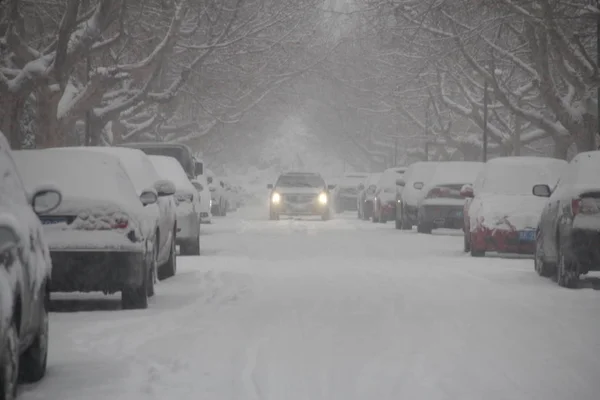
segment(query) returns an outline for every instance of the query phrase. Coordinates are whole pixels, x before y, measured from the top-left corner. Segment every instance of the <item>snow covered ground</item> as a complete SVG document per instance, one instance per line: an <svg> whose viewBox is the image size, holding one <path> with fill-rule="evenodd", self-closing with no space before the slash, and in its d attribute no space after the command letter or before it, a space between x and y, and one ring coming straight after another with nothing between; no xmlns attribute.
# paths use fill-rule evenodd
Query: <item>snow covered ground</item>
<svg viewBox="0 0 600 400"><path fill-rule="evenodd" d="M273 400L443 400L533 400L600 399L600 284L591 278L581 290L565 290L535 274L531 259L490 257L475 260L462 252L462 237L449 232L426 235L395 230L392 224L382 225L359 221L350 213L331 221L267 221L265 210L242 210L203 228L202 257L180 257L178 276L160 283L147 311L116 311L119 301L102 297L56 296L55 306L64 311L51 314L51 335L48 376L40 384L21 388L21 400L136 400L140 399ZM63 312L83 308L90 311Z"/></svg>

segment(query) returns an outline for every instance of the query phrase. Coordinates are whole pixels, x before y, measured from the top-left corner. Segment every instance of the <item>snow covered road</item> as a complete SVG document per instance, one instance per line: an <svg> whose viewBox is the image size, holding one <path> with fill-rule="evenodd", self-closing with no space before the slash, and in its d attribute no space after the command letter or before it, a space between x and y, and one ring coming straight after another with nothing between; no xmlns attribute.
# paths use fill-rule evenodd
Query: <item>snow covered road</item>
<svg viewBox="0 0 600 400"><path fill-rule="evenodd" d="M600 291L593 280L581 290L565 290L534 274L532 260L496 258L474 259L462 252L462 237L452 233L428 235L396 231L391 223L384 225L359 221L349 214L327 222L287 220L268 222L264 210L241 210L204 228L202 257L179 257L178 276L159 284L148 311L115 311L118 301L78 300L74 303L91 303L96 310L79 312L58 312L51 314L51 338L48 376L38 385L22 387L20 399L69 400L161 399L196 400L414 400L519 400L597 400L600 396ZM56 301L69 309L71 302Z"/></svg>

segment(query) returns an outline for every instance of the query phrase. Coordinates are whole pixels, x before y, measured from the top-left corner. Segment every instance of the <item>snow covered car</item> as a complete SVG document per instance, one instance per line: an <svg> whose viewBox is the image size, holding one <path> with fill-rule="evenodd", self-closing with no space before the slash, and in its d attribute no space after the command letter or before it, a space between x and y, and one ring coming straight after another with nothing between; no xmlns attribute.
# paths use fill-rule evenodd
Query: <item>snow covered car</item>
<svg viewBox="0 0 600 400"><path fill-rule="evenodd" d="M539 275L548 277L556 274L558 284L563 287L576 288L581 274L600 270L600 151L579 153L569 164L557 185L553 187L547 184L536 185L533 189L533 194L542 198L548 198L540 218L537 228L535 246L535 269Z"/></svg>
<svg viewBox="0 0 600 400"><path fill-rule="evenodd" d="M423 193L422 189L435 173L437 168L442 163L438 162L422 161L410 165L399 181L401 189L396 202L396 227L405 230L410 230L417 223L418 215L418 207L419 203L426 193Z"/></svg>
<svg viewBox="0 0 600 400"><path fill-rule="evenodd" d="M53 265L51 291L56 292L91 292L100 291L106 294L121 292L123 309L142 309L148 307L148 297L154 294L154 272L156 268L156 256L154 238L155 216L146 206L157 202L157 194L153 189L138 195L135 188L118 157L98 152L82 152L47 149L43 150L23 150L14 152L14 157L26 187L31 188L47 182L53 182L61 188L63 198L60 206L40 217L49 246Z"/></svg>
<svg viewBox="0 0 600 400"><path fill-rule="evenodd" d="M546 199L534 196L531 189L536 185L547 185L553 187L567 166L567 161L544 157L501 157L487 161L472 187L466 184L461 191L463 197L472 197L472 200L465 203L464 212L464 249L476 257L484 256L487 251L495 251L501 253L514 253L533 254L535 247L535 234Z"/></svg>
<svg viewBox="0 0 600 400"><path fill-rule="evenodd" d="M211 196L206 178L204 175L198 175L195 180L190 181L196 189L199 196L200 222L206 224L211 223L212 216L211 211L212 203Z"/></svg>
<svg viewBox="0 0 600 400"><path fill-rule="evenodd" d="M377 184L382 174L380 173L369 174L369 176L359 187L360 191L357 197L358 218L364 220L368 220L371 218L373 209L373 202L377 188Z"/></svg>
<svg viewBox="0 0 600 400"><path fill-rule="evenodd" d="M193 152L190 147L184 144L176 143L150 142L144 142L142 143L132 143L120 144L119 146L139 149L148 155L166 156L175 158L179 162L189 179L192 179L203 173L203 166L202 162L198 160L194 157Z"/></svg>
<svg viewBox="0 0 600 400"><path fill-rule="evenodd" d="M375 222L385 223L389 220L395 219L396 211L396 201L398 189L397 184L397 180L402 177L406 170L406 167L397 167L393 168L390 168L384 171L376 185L377 188L375 194L373 202L372 221Z"/></svg>
<svg viewBox="0 0 600 400"><path fill-rule="evenodd" d="M18 380L25 382L35 382L43 378L46 372L49 333L48 329L49 295L52 265L48 246L43 233L43 228L36 214L42 214L51 211L60 205L62 197L60 192L47 185L42 185L32 190L26 191L11 155L10 147L4 136L0 132L0 399L12 399L16 397Z"/></svg>
<svg viewBox="0 0 600 400"><path fill-rule="evenodd" d="M211 212L213 216L226 216L227 212L227 202L225 197L223 193L223 188L219 181L215 175L212 171L206 168L205 173L211 194L211 199L212 203L211 208Z"/></svg>
<svg viewBox="0 0 600 400"><path fill-rule="evenodd" d="M161 179L147 155L140 150L133 148L88 146L90 147L74 147L60 148L60 150L71 151L93 151L111 154L119 158L136 190L138 196L147 191L155 191L159 200L154 204L146 205L147 211L154 214L155 224L154 230L156 237L151 238L159 245L155 248L158 268L156 272L159 279L164 279L174 276L176 272L176 207L174 198L175 186L170 180ZM54 147L52 151L58 151Z"/></svg>
<svg viewBox="0 0 600 400"><path fill-rule="evenodd" d="M331 211L330 212L329 191L334 188L326 185L324 180L320 174L304 172L290 172L281 174L274 185L270 184L266 187L272 190L269 197L270 207L269 220L278 220L281 215L298 216L320 216L324 220L330 219Z"/></svg>
<svg viewBox="0 0 600 400"><path fill-rule="evenodd" d="M458 229L464 229L463 211L465 200L460 191L464 185L473 183L484 166L482 162L449 161L443 164L435 173L429 182L423 187L422 192L426 194L419 203L417 221L417 230L421 233L431 233L433 229L439 228Z"/></svg>
<svg viewBox="0 0 600 400"><path fill-rule="evenodd" d="M149 156L150 159L156 170L162 178L171 180L175 185L176 190L175 194L176 206L177 227L176 242L180 247L182 255L200 255L200 198L196 189L188 178L185 172L179 163L173 157L163 156Z"/></svg>
<svg viewBox="0 0 600 400"><path fill-rule="evenodd" d="M334 207L337 213L341 213L345 211L356 211L357 207L357 199L359 191L359 185L370 175L367 173L350 173L343 176L337 184L333 194L334 200Z"/></svg>

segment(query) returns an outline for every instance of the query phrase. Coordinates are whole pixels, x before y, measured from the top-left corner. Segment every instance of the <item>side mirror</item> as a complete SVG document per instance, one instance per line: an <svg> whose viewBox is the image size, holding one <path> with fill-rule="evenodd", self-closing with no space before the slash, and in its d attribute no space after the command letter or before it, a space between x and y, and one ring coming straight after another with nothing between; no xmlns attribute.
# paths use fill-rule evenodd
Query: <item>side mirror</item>
<svg viewBox="0 0 600 400"><path fill-rule="evenodd" d="M195 167L195 172L196 176L201 175L203 175L203 163L199 161L195 161L194 163Z"/></svg>
<svg viewBox="0 0 600 400"><path fill-rule="evenodd" d="M404 187L406 183L403 178L398 178L396 181L396 185L402 187Z"/></svg>
<svg viewBox="0 0 600 400"><path fill-rule="evenodd" d="M532 191L533 195L540 197L550 197L551 195L551 190L549 186L544 184L540 184L534 186Z"/></svg>
<svg viewBox="0 0 600 400"><path fill-rule="evenodd" d="M267 189L273 189L274 187L274 185L272 184L268 184L267 187Z"/></svg>
<svg viewBox="0 0 600 400"><path fill-rule="evenodd" d="M158 196L159 197L163 197L167 196L174 195L176 191L176 188L173 182L169 180L158 180L154 185L154 189L155 189Z"/></svg>
<svg viewBox="0 0 600 400"><path fill-rule="evenodd" d="M460 191L460 195L465 198L473 198L474 196L474 192L472 186L468 184L465 185L464 184Z"/></svg>
<svg viewBox="0 0 600 400"><path fill-rule="evenodd" d="M31 204L33 209L36 214L40 214L47 213L54 210L61 204L62 200L62 194L58 190L51 188L43 188L35 191L32 197Z"/></svg>
<svg viewBox="0 0 600 400"><path fill-rule="evenodd" d="M329 184L331 185L327 185L327 189L330 190L334 190L336 187L336 185L334 184Z"/></svg>
<svg viewBox="0 0 600 400"><path fill-rule="evenodd" d="M413 186L416 190L420 190L424 187L424 183L422 182L415 182L413 185Z"/></svg>
<svg viewBox="0 0 600 400"><path fill-rule="evenodd" d="M140 200L144 206L156 203L158 199L158 196L155 190L144 190L140 196Z"/></svg>

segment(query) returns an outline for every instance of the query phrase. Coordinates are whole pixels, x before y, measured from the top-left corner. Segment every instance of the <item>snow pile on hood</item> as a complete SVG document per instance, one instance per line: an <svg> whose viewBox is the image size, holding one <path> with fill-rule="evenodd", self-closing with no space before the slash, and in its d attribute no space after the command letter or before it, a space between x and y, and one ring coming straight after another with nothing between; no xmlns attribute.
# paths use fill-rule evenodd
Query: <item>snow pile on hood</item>
<svg viewBox="0 0 600 400"><path fill-rule="evenodd" d="M119 147L103 147L92 146L88 147L70 147L54 149L51 150L80 151L92 151L117 156L130 178L138 195L141 195L144 190L153 189L154 185L159 179L157 172L145 153L139 149Z"/></svg>
<svg viewBox="0 0 600 400"><path fill-rule="evenodd" d="M67 155L65 150L44 149L46 150L24 150L12 152L27 190L31 190L43 184L52 183L59 188L63 196L63 200L60 206L49 214L62 215L76 215L87 210L97 210L103 207L109 207L127 211L139 209L142 205L135 191L133 184L117 158L111 155L92 152L80 152L72 151Z"/></svg>
<svg viewBox="0 0 600 400"><path fill-rule="evenodd" d="M175 158L166 156L159 156L151 155L149 157L157 172L161 178L170 180L174 183L177 192L196 193L196 190L178 161Z"/></svg>

